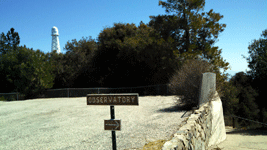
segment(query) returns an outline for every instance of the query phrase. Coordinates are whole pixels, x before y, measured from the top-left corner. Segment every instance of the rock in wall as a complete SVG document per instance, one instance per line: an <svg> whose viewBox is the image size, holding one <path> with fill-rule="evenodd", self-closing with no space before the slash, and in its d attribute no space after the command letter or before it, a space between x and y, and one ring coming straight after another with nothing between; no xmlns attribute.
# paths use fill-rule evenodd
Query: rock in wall
<svg viewBox="0 0 267 150"><path fill-rule="evenodd" d="M190 115L190 117L181 123L180 126L179 130L175 133L173 138L172 139L172 140L166 142L163 146L162 150L186 150L190 149L195 150L200 149L205 150L208 146L210 137L211 137L212 120L211 109L210 104L205 104L199 109L194 111L194 113Z"/></svg>
<svg viewBox="0 0 267 150"><path fill-rule="evenodd" d="M222 104L217 92L216 91L217 96L211 101L203 105L192 114L179 125L179 130L175 133L173 138L169 141L168 141L163 145L162 150L203 150L208 149L208 147L219 143L226 139L226 135L224 123Z"/></svg>

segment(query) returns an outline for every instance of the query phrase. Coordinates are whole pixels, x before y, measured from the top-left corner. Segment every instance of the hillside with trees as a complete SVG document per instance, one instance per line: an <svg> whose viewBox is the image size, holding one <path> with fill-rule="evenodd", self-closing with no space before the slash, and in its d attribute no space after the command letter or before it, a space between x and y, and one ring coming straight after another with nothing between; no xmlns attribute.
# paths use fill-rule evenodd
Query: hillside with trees
<svg viewBox="0 0 267 150"><path fill-rule="evenodd" d="M18 92L25 95L25 98L33 98L37 95L43 90L48 88L52 88L53 84L54 76L55 76L52 72L53 68L51 64L47 55L39 50L30 49L25 46L19 46L20 41L19 35L14 28L11 28L6 35L3 33L1 34L0 51L0 73L1 71L0 77L2 88L1 93Z"/></svg>
<svg viewBox="0 0 267 150"><path fill-rule="evenodd" d="M67 52L64 54L59 54L55 52L44 53L38 49L34 50L20 45L20 37L13 27L6 34L2 32L0 42L0 81L3 88L0 93L6 93L15 92L23 94L26 99L38 97L45 89L68 88L111 87L131 87L173 83L173 85L177 85L175 78L179 78L182 72L193 78L198 77L199 79L201 73L207 71L216 73L216 80L217 90L223 103L224 113L229 115L233 114L262 122L267 122L267 108L265 104L264 87L258 86L267 82L267 30L263 31L262 38L254 40L252 44L248 46L250 57L247 58L251 71L246 73L242 72L237 73L229 82L225 82L229 75L224 72L229 69L229 63L224 60L221 55L222 50L213 44L218 40L219 34L223 32L227 24L219 23L223 16L212 9L207 12L202 12L205 5L205 0L195 0L191 1L177 0L168 0L166 1L159 1L159 5L166 9L166 14L155 16L150 16L150 20L146 25L141 21L139 25L128 23L116 23L111 27L104 28L99 34L97 40L90 37L83 37L79 40L73 39L67 42L64 48ZM191 62L198 62L205 65L204 69L199 67ZM186 71L185 66L192 66L195 70ZM242 123L245 126L250 124ZM194 73L199 73L195 77ZM220 69L224 70L222 73Z"/></svg>

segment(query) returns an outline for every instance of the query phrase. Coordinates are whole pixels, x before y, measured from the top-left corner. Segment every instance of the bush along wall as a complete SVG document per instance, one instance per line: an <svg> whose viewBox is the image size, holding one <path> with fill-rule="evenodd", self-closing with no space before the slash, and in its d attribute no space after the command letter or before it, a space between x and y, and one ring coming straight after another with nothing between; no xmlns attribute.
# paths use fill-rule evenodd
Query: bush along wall
<svg viewBox="0 0 267 150"><path fill-rule="evenodd" d="M203 104L199 105L199 108L195 110L192 114L179 125L179 130L175 133L170 141L168 141L163 145L162 150L205 150L209 147L218 144L226 139L226 135L225 128L223 113L222 103L218 94L216 90L211 98ZM206 90L210 88L201 88L208 85L202 85L200 90ZM200 94L200 97L208 97L208 95L204 95ZM200 93L209 94L213 92L200 92ZM202 76L203 79L206 76Z"/></svg>

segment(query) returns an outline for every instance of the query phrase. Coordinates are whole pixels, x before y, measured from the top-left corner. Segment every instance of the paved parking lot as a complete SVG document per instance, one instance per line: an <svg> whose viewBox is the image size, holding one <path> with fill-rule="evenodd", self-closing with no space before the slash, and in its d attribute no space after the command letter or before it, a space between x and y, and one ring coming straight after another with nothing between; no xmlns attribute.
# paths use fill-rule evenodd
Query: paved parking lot
<svg viewBox="0 0 267 150"><path fill-rule="evenodd" d="M80 98L60 98L40 99L21 101L4 102L0 101L0 150L21 149L31 150L36 149L42 150L53 149L78 149L107 150L112 149L111 131L104 129L104 120L110 119L110 106L95 106L87 105L85 96ZM163 139L168 139L176 131L179 124L184 118L180 117L186 112L172 109L175 101L174 96L139 96L139 106L115 106L115 119L121 119L121 131L116 131L117 149L119 150L143 147L147 142Z"/></svg>

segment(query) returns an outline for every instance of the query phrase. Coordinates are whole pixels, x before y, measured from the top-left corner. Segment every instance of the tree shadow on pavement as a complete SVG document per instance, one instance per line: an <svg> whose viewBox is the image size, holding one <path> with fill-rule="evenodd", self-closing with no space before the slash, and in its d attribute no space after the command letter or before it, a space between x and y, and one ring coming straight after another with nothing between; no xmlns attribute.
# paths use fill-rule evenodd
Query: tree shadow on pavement
<svg viewBox="0 0 267 150"><path fill-rule="evenodd" d="M181 104L177 104L177 105L166 108L160 109L156 111L161 112L179 112L188 111L192 110L190 106L183 105Z"/></svg>
<svg viewBox="0 0 267 150"><path fill-rule="evenodd" d="M176 112L184 112L184 114L180 117L182 118L190 116L192 113L192 106L185 105L180 103L176 103L176 105L169 107L157 110L157 112L171 113Z"/></svg>

